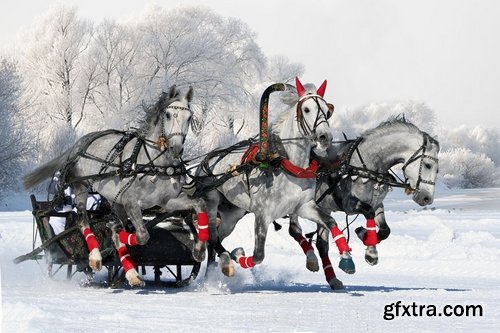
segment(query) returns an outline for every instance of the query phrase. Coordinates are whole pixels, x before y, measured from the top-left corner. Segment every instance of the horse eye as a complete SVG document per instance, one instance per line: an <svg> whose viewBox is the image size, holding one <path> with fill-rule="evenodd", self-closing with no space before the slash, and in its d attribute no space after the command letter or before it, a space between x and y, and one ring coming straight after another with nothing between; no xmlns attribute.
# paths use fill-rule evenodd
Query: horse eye
<svg viewBox="0 0 500 333"><path fill-rule="evenodd" d="M432 167L430 164L426 163L425 166L426 169L431 169Z"/></svg>
<svg viewBox="0 0 500 333"><path fill-rule="evenodd" d="M169 120L171 119L171 113L167 112L166 115L166 119Z"/></svg>
<svg viewBox="0 0 500 333"><path fill-rule="evenodd" d="M310 110L307 106L305 109L304 107L304 112L307 113L311 112L310 111Z"/></svg>

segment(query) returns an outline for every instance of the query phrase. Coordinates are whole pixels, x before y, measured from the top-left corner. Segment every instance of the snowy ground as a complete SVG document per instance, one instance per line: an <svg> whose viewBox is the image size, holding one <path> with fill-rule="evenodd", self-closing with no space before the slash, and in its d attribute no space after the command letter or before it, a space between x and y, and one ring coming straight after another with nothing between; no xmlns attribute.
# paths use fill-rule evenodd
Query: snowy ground
<svg viewBox="0 0 500 333"><path fill-rule="evenodd" d="M337 275L346 285L345 292L332 292L324 281L323 272L311 273L305 269L305 259L300 249L289 237L285 227L279 232L270 229L265 262L252 270L237 269L237 276L231 279L219 275L208 280L202 274L190 286L180 289L149 286L142 290L126 289L83 288L79 286L80 275L69 282L53 281L45 277L45 263L32 261L14 265L12 259L31 250L32 218L29 210L4 211L16 205L5 206L0 214L1 296L2 332L119 332L125 331L156 332L192 332L200 330L207 332L310 332L352 331L417 332L428 331L500 332L500 189L467 190L453 191L439 189L434 203L429 209L423 210L398 191L391 192L386 201L387 219L392 231L391 237L378 246L380 258L379 265L372 267L363 261L364 249L360 241L351 237L354 258L357 265L357 274L349 276L337 269ZM250 217L240 223L235 233L225 244L229 248L244 246L248 253L253 248L252 221ZM482 316L425 316L427 310L434 305L440 314L446 305L458 306L479 305L483 308ZM383 319L386 306L399 301L406 307L411 306L426 306L422 316L414 316L413 307L408 308L410 316L400 307L399 316L389 320ZM336 219L343 225L345 220L343 214L335 214ZM330 253L336 268L338 257L332 249ZM304 230L311 231L314 227L309 223L304 223ZM362 223L359 217L351 230Z"/></svg>

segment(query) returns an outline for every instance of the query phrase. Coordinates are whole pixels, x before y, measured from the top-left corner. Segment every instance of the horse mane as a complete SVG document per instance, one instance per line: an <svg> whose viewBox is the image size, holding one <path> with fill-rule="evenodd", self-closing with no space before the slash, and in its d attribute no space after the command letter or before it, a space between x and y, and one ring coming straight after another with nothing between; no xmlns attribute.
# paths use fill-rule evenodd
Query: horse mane
<svg viewBox="0 0 500 333"><path fill-rule="evenodd" d="M178 89L174 85L170 89L169 93L163 91L160 95L158 99L155 103L151 105L147 105L143 103L143 107L145 114L144 119L139 122L139 126L137 130L137 134L141 137L143 137L150 133L152 129L156 126L159 116L165 109L169 105L174 102L182 100Z"/></svg>
<svg viewBox="0 0 500 333"><path fill-rule="evenodd" d="M375 133L385 133L394 130L394 127L398 127L402 128L407 129L411 132L418 133L422 132L417 126L410 122L401 114L397 115L391 116L385 121L381 122L379 125L374 128L365 131L362 135L363 137L371 135Z"/></svg>

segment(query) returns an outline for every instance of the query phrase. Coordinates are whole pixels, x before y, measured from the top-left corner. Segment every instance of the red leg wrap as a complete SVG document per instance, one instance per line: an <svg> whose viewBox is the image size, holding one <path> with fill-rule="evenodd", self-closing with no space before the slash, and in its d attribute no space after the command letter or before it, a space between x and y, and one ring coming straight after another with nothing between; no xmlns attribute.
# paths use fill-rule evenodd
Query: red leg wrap
<svg viewBox="0 0 500 333"><path fill-rule="evenodd" d="M365 246L374 246L378 243L378 239L376 231L376 224L374 219L368 219L367 222L366 226L367 233L366 231L366 236L363 242Z"/></svg>
<svg viewBox="0 0 500 333"><path fill-rule="evenodd" d="M325 276L327 281L329 282L330 281L334 278L336 277L334 270L329 258L328 257L324 257L322 258L321 258Z"/></svg>
<svg viewBox="0 0 500 333"><path fill-rule="evenodd" d="M298 242L302 249L305 255L308 251L313 250L313 248L309 242L301 235L298 236L294 238L297 242Z"/></svg>
<svg viewBox="0 0 500 333"><path fill-rule="evenodd" d="M253 261L253 256L248 256L250 257L240 257L238 261L239 261L240 266L243 268L251 268L255 266L256 265Z"/></svg>
<svg viewBox="0 0 500 333"><path fill-rule="evenodd" d="M124 244L133 246L137 245L136 236L136 235L122 230L122 231L119 232L119 238L120 242Z"/></svg>
<svg viewBox="0 0 500 333"><path fill-rule="evenodd" d="M95 236L89 228L85 228L83 232L83 235L85 239L89 252L97 248L98 249L99 248L99 244L96 237Z"/></svg>
<svg viewBox="0 0 500 333"><path fill-rule="evenodd" d="M336 244L340 254L341 254L346 251L351 251L351 250L348 245L344 234L341 232L337 226L333 227L332 227L331 231L332 237L333 235L333 240Z"/></svg>
<svg viewBox="0 0 500 333"><path fill-rule="evenodd" d="M208 222L208 214L205 212L202 212L198 213L198 237L200 241L204 242L208 241L209 237Z"/></svg>
<svg viewBox="0 0 500 333"><path fill-rule="evenodd" d="M123 246L118 249L118 255L123 267L125 273L126 272L135 268L135 265L132 259L126 246Z"/></svg>

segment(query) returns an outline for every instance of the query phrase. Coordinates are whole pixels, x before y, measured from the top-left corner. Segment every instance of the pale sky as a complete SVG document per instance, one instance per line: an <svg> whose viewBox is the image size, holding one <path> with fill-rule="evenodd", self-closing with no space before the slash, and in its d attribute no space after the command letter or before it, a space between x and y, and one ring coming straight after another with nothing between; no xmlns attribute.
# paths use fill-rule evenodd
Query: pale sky
<svg viewBox="0 0 500 333"><path fill-rule="evenodd" d="M92 19L97 23L104 17L125 20L138 14L147 3L155 3L167 8L183 5L203 5L224 16L236 17L247 23L258 35L257 41L266 55L282 54L292 61L303 63L307 67L301 81L319 84L325 79L329 80L325 97L339 109L375 102L413 100L425 103L435 110L441 125L455 126L463 124L500 128L500 1L428 0L411 1L403 0L311 0L307 1L285 0L208 0L204 1L186 0L153 1L141 0L68 0L64 1L38 0L3 1L0 5L0 48L7 48L14 43L17 34L23 29L29 28L36 18L53 5L60 3L78 6L80 16Z"/></svg>

